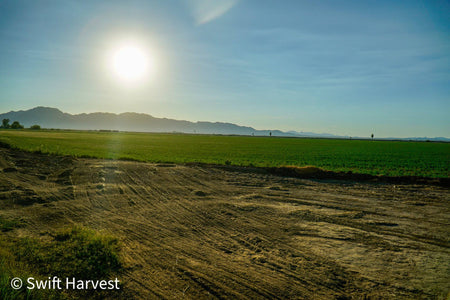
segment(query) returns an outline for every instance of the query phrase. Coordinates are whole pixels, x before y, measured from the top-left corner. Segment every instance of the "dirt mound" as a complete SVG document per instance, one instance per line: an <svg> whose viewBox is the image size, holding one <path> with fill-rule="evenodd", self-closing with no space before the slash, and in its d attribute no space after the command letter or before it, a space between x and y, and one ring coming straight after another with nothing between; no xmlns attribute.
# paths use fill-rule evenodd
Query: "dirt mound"
<svg viewBox="0 0 450 300"><path fill-rule="evenodd" d="M323 178L327 173L326 171L320 168L313 166L306 166L302 167L296 166L279 166L281 167L268 168L270 169L268 170L277 175L290 176L301 178Z"/></svg>
<svg viewBox="0 0 450 300"><path fill-rule="evenodd" d="M282 166L278 167L270 167L266 169L269 173L284 176L308 179L326 179L339 180L362 181L379 182L403 184L414 184L437 185L446 187L450 187L450 178L433 178L414 176L401 176L397 177L378 175L378 176L367 174L354 173L350 171L348 172L336 172L324 170L320 168L312 166L299 167L297 166Z"/></svg>

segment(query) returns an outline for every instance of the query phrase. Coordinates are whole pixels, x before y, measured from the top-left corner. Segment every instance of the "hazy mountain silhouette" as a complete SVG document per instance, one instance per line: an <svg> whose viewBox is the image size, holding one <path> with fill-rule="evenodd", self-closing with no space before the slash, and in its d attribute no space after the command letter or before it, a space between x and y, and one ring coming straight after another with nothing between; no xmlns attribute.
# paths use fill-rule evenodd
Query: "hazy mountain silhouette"
<svg viewBox="0 0 450 300"><path fill-rule="evenodd" d="M302 132L291 131L285 132L278 130L257 130L251 127L237 125L232 123L212 122L192 122L188 121L163 118L157 118L147 114L129 112L118 114L100 112L87 114L85 113L74 115L61 112L59 109L39 106L29 110L22 111L13 111L6 113L0 114L0 121L6 118L11 122L18 121L26 127L37 124L44 128L67 129L94 130L111 130L145 132L172 132L189 133L212 134L224 134L247 135L268 136L271 131L273 136L298 137L346 138L348 136L340 136L324 133ZM387 138L390 139L426 141L450 141L450 139L442 137L433 138L422 137L400 138Z"/></svg>
<svg viewBox="0 0 450 300"><path fill-rule="evenodd" d="M291 132L287 133L277 130L257 130L251 127L241 126L232 123L212 122L194 122L162 118L157 118L147 114L129 112L118 114L100 112L87 114L85 113L74 115L61 112L59 109L47 107L37 107L32 109L24 111L13 111L6 113L0 115L0 120L7 118L13 121L18 121L26 127L37 124L44 128L72 129L91 130L113 130L126 131L149 132L175 132L192 133L215 134L260 135L269 135L269 132L276 136L299 136Z"/></svg>

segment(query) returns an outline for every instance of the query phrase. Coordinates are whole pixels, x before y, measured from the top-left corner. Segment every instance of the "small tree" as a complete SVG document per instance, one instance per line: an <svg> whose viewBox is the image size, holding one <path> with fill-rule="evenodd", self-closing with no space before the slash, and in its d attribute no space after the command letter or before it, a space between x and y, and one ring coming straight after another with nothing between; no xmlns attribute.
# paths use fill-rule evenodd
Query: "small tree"
<svg viewBox="0 0 450 300"><path fill-rule="evenodd" d="M33 125L29 128L35 130L40 130L41 129L40 125Z"/></svg>
<svg viewBox="0 0 450 300"><path fill-rule="evenodd" d="M16 129L22 129L25 127L18 122L19 121L14 121L11 125L11 127L9 128Z"/></svg>
<svg viewBox="0 0 450 300"><path fill-rule="evenodd" d="M374 134L372 132L371 137L373 141L374 138Z"/></svg>
<svg viewBox="0 0 450 300"><path fill-rule="evenodd" d="M3 119L2 122L2 124L1 128L10 128L9 121L11 120L7 119Z"/></svg>

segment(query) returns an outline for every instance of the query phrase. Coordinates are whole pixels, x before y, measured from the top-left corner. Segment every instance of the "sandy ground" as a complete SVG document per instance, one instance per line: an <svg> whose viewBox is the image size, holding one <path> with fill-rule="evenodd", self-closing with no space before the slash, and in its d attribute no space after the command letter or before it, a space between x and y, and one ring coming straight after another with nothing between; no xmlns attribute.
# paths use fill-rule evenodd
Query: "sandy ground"
<svg viewBox="0 0 450 300"><path fill-rule="evenodd" d="M22 217L27 225L7 233L22 236L34 236L75 223L113 234L121 240L125 271L119 276L129 294L138 299L166 298L204 299L208 298L251 299L269 298L274 299L446 299L450 290L450 194L448 188L429 185L407 185L298 179L208 166L188 166L60 157L26 153L0 148L0 217Z"/></svg>

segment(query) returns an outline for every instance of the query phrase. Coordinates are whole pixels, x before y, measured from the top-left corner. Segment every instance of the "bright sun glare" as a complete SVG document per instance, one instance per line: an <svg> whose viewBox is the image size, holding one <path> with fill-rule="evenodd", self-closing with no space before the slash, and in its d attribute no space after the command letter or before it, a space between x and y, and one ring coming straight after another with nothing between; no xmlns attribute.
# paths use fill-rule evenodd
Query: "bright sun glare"
<svg viewBox="0 0 450 300"><path fill-rule="evenodd" d="M153 71L153 62L149 53L142 48L135 46L131 45L127 45L119 48L115 51L112 57L112 67L114 72L121 80L129 82L133 82L145 79L150 76Z"/></svg>

